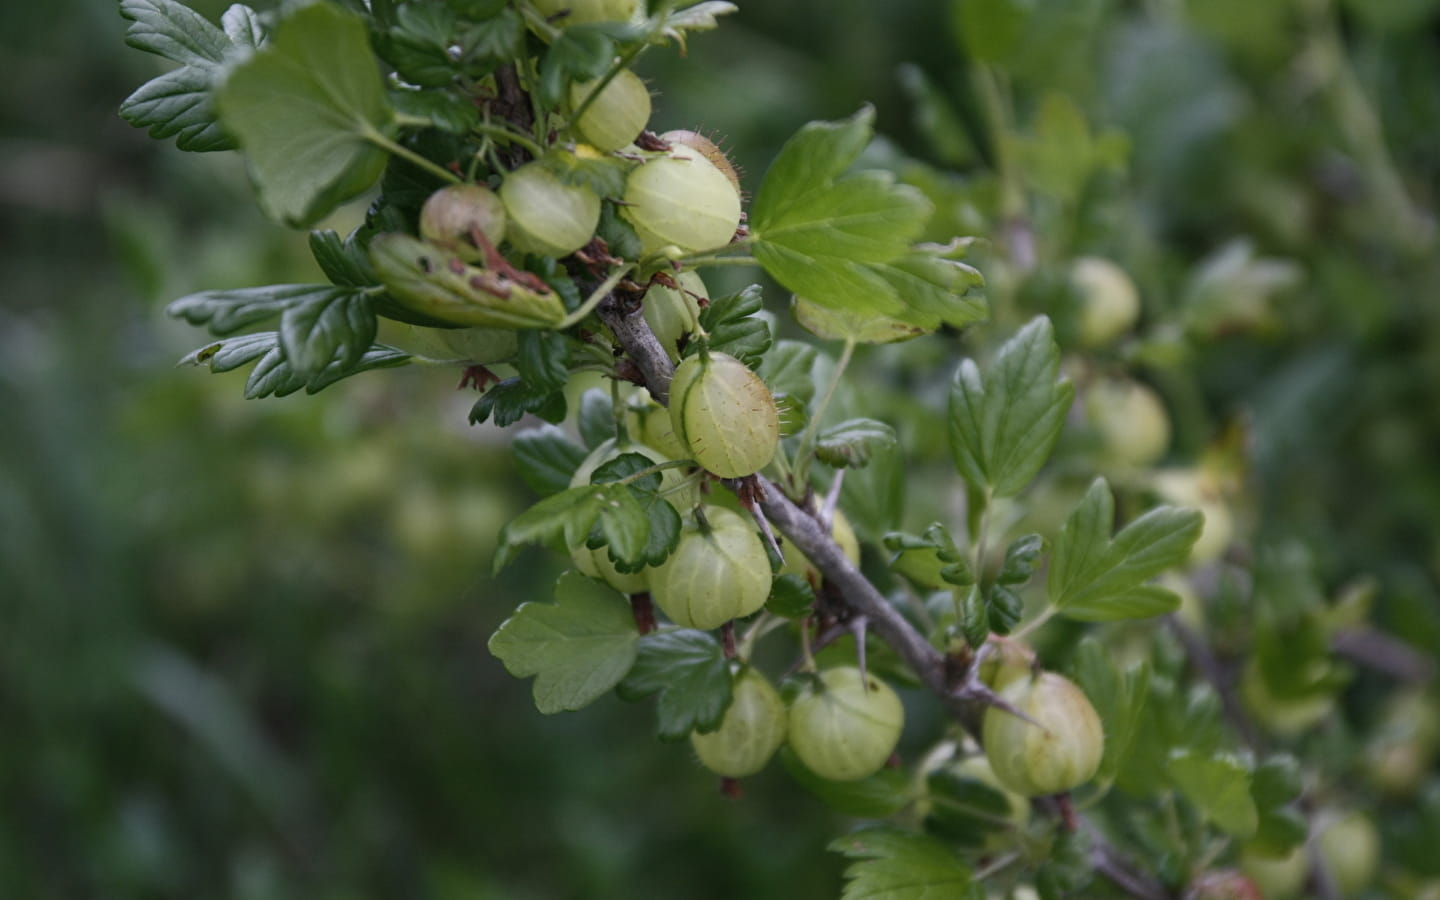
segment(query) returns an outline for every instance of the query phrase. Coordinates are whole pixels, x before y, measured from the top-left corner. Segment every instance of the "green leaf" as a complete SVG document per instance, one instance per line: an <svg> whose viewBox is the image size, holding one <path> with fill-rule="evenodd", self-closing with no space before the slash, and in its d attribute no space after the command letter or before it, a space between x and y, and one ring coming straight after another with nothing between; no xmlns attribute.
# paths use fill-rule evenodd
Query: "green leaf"
<svg viewBox="0 0 1440 900"><path fill-rule="evenodd" d="M1021 39L1032 12L1033 4L1024 0L958 0L953 4L956 34L968 57L979 63L1004 63Z"/></svg>
<svg viewBox="0 0 1440 900"><path fill-rule="evenodd" d="M1010 634L1023 616L1025 606L1022 598L1011 589L1002 584L991 584L987 590L986 598L987 621L991 631L1003 635Z"/></svg>
<svg viewBox="0 0 1440 900"><path fill-rule="evenodd" d="M342 241L334 230L311 230L308 242L312 255L327 277L337 286L362 288L379 285L380 281L371 264L366 250L357 238L358 230Z"/></svg>
<svg viewBox="0 0 1440 900"><path fill-rule="evenodd" d="M869 465L861 469L852 470L847 473L841 491L840 507L847 511L851 524L863 541L877 542L900 522L904 509L905 467L903 454L898 446L879 447L873 454Z"/></svg>
<svg viewBox="0 0 1440 900"><path fill-rule="evenodd" d="M1046 542L1040 534L1028 534L1015 539L1007 548L1001 570L997 577L997 583L1004 585L1023 584L1031 578L1036 568L1037 561L1047 548Z"/></svg>
<svg viewBox="0 0 1440 900"><path fill-rule="evenodd" d="M509 522L501 530L492 570L498 573L518 552L521 546L532 543L542 543L556 548L577 547L586 541L599 517L605 498L604 491L593 486L585 485L567 489L543 499Z"/></svg>
<svg viewBox="0 0 1440 900"><path fill-rule="evenodd" d="M1095 173L1105 169L1123 167L1129 150L1129 141L1122 132L1108 132L1098 137L1093 136L1081 109L1067 94L1053 91L1046 95L1036 116L1033 137L1012 137L1013 152L1027 180L1039 191L1069 203L1075 202Z"/></svg>
<svg viewBox="0 0 1440 900"><path fill-rule="evenodd" d="M1074 395L1073 385L1058 377L1060 356L1050 321L1042 316L1033 320L1002 346L983 374L972 360L963 360L951 390L949 404L949 435L953 457L960 474L977 490L988 487L998 497L1016 496L1034 477L1049 456L1059 436Z"/></svg>
<svg viewBox="0 0 1440 900"><path fill-rule="evenodd" d="M183 366L193 366L208 365L213 374L227 372L260 358L276 346L278 336L273 332L252 333L215 342L196 349L181 359L176 365Z"/></svg>
<svg viewBox="0 0 1440 900"><path fill-rule="evenodd" d="M129 45L180 63L180 67L141 86L121 104L120 114L133 125L148 128L151 137L159 139L176 136L178 149L189 151L233 150L235 143L222 129L215 113L212 90L228 56L236 51L259 46L264 34L252 9L236 3L222 17L223 30L211 24L198 13L175 0L121 0L120 14L131 21L125 40Z"/></svg>
<svg viewBox="0 0 1440 900"><path fill-rule="evenodd" d="M718 728L731 701L732 685L728 662L718 641L708 633L690 628L650 634L640 639L636 663L616 689L623 700L631 701L658 694L657 712L659 717L657 735L663 741L677 741L685 738L694 730L709 732Z"/></svg>
<svg viewBox="0 0 1440 900"><path fill-rule="evenodd" d="M1209 756L1183 749L1172 751L1170 759L1170 776L1175 785L1203 817L1231 835L1244 839L1255 833L1258 824L1258 814L1250 793L1250 773L1248 768L1236 758L1223 754Z"/></svg>
<svg viewBox="0 0 1440 900"><path fill-rule="evenodd" d="M817 354L816 348L807 343L780 339L765 355L757 371L773 394L796 398L801 404L808 405L814 397L815 385L812 370Z"/></svg>
<svg viewBox="0 0 1440 900"><path fill-rule="evenodd" d="M708 345L710 350L735 356L748 366L757 366L771 345L772 337L769 324L757 314L763 309L763 296L759 285L751 285L737 293L712 299L700 314L700 325L710 335ZM704 342L692 341L686 349L686 356L698 354Z"/></svg>
<svg viewBox="0 0 1440 900"><path fill-rule="evenodd" d="M1110 538L1114 517L1114 499L1104 478L1097 478L1066 522L1056 540L1048 576L1049 599L1062 614L1086 622L1150 616L1177 609L1180 601L1172 592L1143 582L1169 568L1184 563L1201 530L1203 517L1195 510L1164 506L1150 510Z"/></svg>
<svg viewBox="0 0 1440 900"><path fill-rule="evenodd" d="M1076 682L1090 700L1102 722L1105 735L1105 747L1098 774L1102 780L1109 780L1128 759L1149 694L1149 666L1143 662L1132 666L1122 674L1109 653L1095 638L1087 636L1081 642L1077 650L1074 673Z"/></svg>
<svg viewBox="0 0 1440 900"><path fill-rule="evenodd" d="M426 87L443 87L451 83L458 73L457 61L449 56L457 24L456 14L443 3L407 3L397 9L396 24L385 33L379 43L382 54L406 83Z"/></svg>
<svg viewBox="0 0 1440 900"><path fill-rule="evenodd" d="M551 43L540 63L538 93L539 100L548 107L558 107L564 98L570 82L591 80L602 76L608 69L615 56L614 40L606 33L605 26L596 23L567 26Z"/></svg>
<svg viewBox="0 0 1440 900"><path fill-rule="evenodd" d="M545 330L521 330L518 335L519 343L519 353L515 364L520 376L532 391L549 393L562 389L568 381L568 344L566 338L558 332Z"/></svg>
<svg viewBox="0 0 1440 900"><path fill-rule="evenodd" d="M828 849L854 860L845 870L846 885L841 900L968 900L973 897L983 897L983 892L973 880L971 870L942 843L933 838L888 827L880 827L857 831L832 841Z"/></svg>
<svg viewBox="0 0 1440 900"><path fill-rule="evenodd" d="M816 336L828 340L853 340L862 344L882 344L907 340L930 333L928 329L898 319L877 314L831 309L795 295L792 299L792 314L798 324Z"/></svg>
<svg viewBox="0 0 1440 900"><path fill-rule="evenodd" d="M766 603L766 609L773 614L786 618L799 618L812 613L816 597L813 589L804 576L793 574L786 574L773 579L771 593Z"/></svg>
<svg viewBox="0 0 1440 900"><path fill-rule="evenodd" d="M825 307L900 317L906 306L884 281L862 266L866 263L887 263L906 254L920 234L933 208L919 190L896 183L890 174L876 171L844 174L871 139L874 113L867 105L846 121L808 123L784 145L766 174L749 216L755 257L784 287Z"/></svg>
<svg viewBox="0 0 1440 900"><path fill-rule="evenodd" d="M972 849L980 849L990 835L1010 827L1014 810L1011 799L1001 790L992 784L947 767L931 773L926 779L930 810L924 822L926 832L943 840Z"/></svg>
<svg viewBox="0 0 1440 900"><path fill-rule="evenodd" d="M300 371L290 364L280 343L280 337L276 332L265 333L275 343L259 360L245 383L245 396L248 400L269 396L284 397L303 388L310 395L343 379L364 371L407 364L410 360L409 354L394 348L379 344L373 345L351 366L336 359L316 372L306 373Z"/></svg>
<svg viewBox="0 0 1440 900"><path fill-rule="evenodd" d="M350 364L336 359L318 370L307 373L296 370L288 361L276 332L261 332L229 338L200 347L180 360L179 365L206 365L215 373L230 371L252 361L259 360L246 383L245 396L252 399L272 395L285 396L303 388L311 395L349 376L373 369L394 367L408 363L411 357L402 351L383 345L373 345Z"/></svg>
<svg viewBox="0 0 1440 900"><path fill-rule="evenodd" d="M844 421L821 431L816 440L815 455L821 462L836 468L861 468L867 465L876 452L893 448L898 444L894 429L886 423L867 418L856 418Z"/></svg>
<svg viewBox="0 0 1440 900"><path fill-rule="evenodd" d="M514 677L536 677L532 692L538 710L545 714L582 708L613 688L629 671L636 660L639 637L630 607L617 592L574 571L562 574L555 587L555 603L525 602L500 626L487 646Z"/></svg>
<svg viewBox="0 0 1440 900"><path fill-rule="evenodd" d="M434 127L453 134L465 135L480 122L480 110L466 95L455 91L403 89L389 91L389 100L397 114L429 120Z"/></svg>
<svg viewBox="0 0 1440 900"><path fill-rule="evenodd" d="M291 308L315 303L324 304L338 299L358 295L354 289L329 285L289 284L229 290L204 291L182 297L169 304L166 309L168 315L180 318L195 326L205 326L213 334L226 335L284 313Z"/></svg>
<svg viewBox="0 0 1440 900"><path fill-rule="evenodd" d="M215 95L222 122L244 150L264 208L272 217L296 227L310 224L371 185L383 171L389 155L371 141L388 136L393 128L393 117L362 19L330 4L318 3L296 9L278 23L268 45L234 67Z"/></svg>
<svg viewBox="0 0 1440 900"><path fill-rule="evenodd" d="M632 573L663 563L678 543L682 524L680 516L670 502L658 494L663 480L660 472L653 472L626 485L618 485L606 492L599 522L586 545L593 548L609 546L609 557L619 572ZM608 484L626 479L655 465L646 455L631 452L623 454L599 467L591 476L591 484Z"/></svg>
<svg viewBox="0 0 1440 900"><path fill-rule="evenodd" d="M845 815L866 818L884 818L899 812L913 799L913 789L907 775L900 769L883 768L874 774L855 781L841 782L824 779L810 771L787 745L780 750L781 760L790 776L804 788L833 809Z"/></svg>
<svg viewBox="0 0 1440 900"><path fill-rule="evenodd" d="M884 547L898 554L892 563L892 568L922 588L932 589L944 584L967 586L976 582L967 560L959 550L948 530L943 524L936 522L928 526L922 536L893 531L883 537Z"/></svg>
<svg viewBox="0 0 1440 900"><path fill-rule="evenodd" d="M585 449L571 441L562 429L554 425L547 424L521 432L515 437L512 446L520 476L533 490L545 497L568 489L571 479L586 455Z"/></svg>
<svg viewBox="0 0 1440 900"><path fill-rule="evenodd" d="M579 432L586 448L593 450L602 443L616 437L616 421L613 408L613 402L608 391L597 388L591 388L582 393L578 423Z"/></svg>
<svg viewBox="0 0 1440 900"><path fill-rule="evenodd" d="M956 592L957 604L958 624L970 648L978 648L984 644L990 632L988 613L984 597L978 584L972 584L962 592Z"/></svg>
<svg viewBox="0 0 1440 900"><path fill-rule="evenodd" d="M493 416L494 424L499 427L506 427L518 421L527 414L534 414L551 423L557 423L564 420L567 407L564 391L538 391L532 389L517 376L494 384L472 407L469 417L470 425L481 424Z"/></svg>
<svg viewBox="0 0 1440 900"><path fill-rule="evenodd" d="M291 304L282 313L279 332L281 346L287 361L297 374L306 377L318 373L334 360L346 368L354 366L371 346L377 332L377 321L370 297L364 293L337 288L338 293L328 296L315 296Z"/></svg>

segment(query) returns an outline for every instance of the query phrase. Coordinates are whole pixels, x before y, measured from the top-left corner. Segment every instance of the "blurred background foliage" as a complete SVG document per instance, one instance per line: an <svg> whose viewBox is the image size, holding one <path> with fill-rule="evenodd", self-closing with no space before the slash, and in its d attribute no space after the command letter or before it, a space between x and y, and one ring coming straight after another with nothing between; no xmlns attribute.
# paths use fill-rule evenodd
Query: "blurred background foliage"
<svg viewBox="0 0 1440 900"><path fill-rule="evenodd" d="M0 212L6 280L0 311L0 847L0 896L302 898L831 897L842 865L821 849L841 823L772 767L729 803L681 748L650 742L651 710L613 700L555 719L534 714L527 683L509 678L484 645L518 601L544 594L557 562L537 553L493 580L488 569L497 529L528 503L498 430L464 426L470 397L454 392L454 371L365 374L316 396L243 402L240 378L171 368L203 336L162 316L164 302L195 290L317 278L302 239L262 220L236 157L182 154L121 122L114 109L157 65L126 46L114 3L68 1L0 8L0 42L11 73L0 93ZM696 126L724 137L753 191L779 144L802 123L877 103L882 140L869 155L937 200L934 238L979 234L998 325L874 351L861 359L866 413L891 394L909 454L848 483L845 501L864 536L949 515L941 398L961 352L982 352L1037 310L1066 326L1074 301L1065 273L1077 255L1106 255L1135 276L1145 306L1139 335L1118 348L1074 357L1077 379L1108 370L1137 373L1160 390L1176 424L1168 464L1225 458L1245 547L1294 548L1324 593L1364 573L1377 578L1376 619L1427 653L1440 656L1440 304L1434 214L1440 169L1440 4L1432 0L966 0L749 4L680 60L655 52L640 67L658 89L655 129ZM1390 848L1440 830L1440 791L1386 824ZM1055 467L1087 480L1097 467L1079 428ZM1361 680L1345 719L1362 732L1383 689ZM908 497L894 496L901 466L910 466ZM195 4L214 20L224 3Z"/></svg>

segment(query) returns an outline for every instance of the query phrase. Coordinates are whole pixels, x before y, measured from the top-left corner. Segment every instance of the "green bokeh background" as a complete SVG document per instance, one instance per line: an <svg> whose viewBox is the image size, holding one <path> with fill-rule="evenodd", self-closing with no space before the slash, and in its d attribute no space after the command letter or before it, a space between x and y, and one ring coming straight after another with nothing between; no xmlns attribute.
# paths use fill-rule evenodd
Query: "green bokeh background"
<svg viewBox="0 0 1440 900"><path fill-rule="evenodd" d="M108 1L5 5L0 40L9 75L0 91L0 416L0 896L63 898L291 898L834 897L842 862L822 849L843 823L773 770L753 780L740 803L724 799L687 750L650 741L651 709L609 698L580 713L541 718L484 644L518 602L544 594L557 563L535 552L492 579L488 568L499 527L532 499L515 474L501 431L464 425L471 397L454 391L454 372L403 370L362 375L314 397L242 401L242 378L172 368L203 336L162 314L164 302L194 290L316 279L303 238L262 220L236 156L182 154L122 122L114 110L130 91L163 68L121 42L125 24ZM1375 196L1364 161L1345 147L1345 110L1328 109L1296 83L1293 3L1077 3L1068 41L1018 74L1020 86L1054 80L1132 141L1131 181L1040 268L1080 251L1105 252L1129 262L1157 319L1181 305L1195 267L1237 236L1254 240L1256 255L1294 260L1306 278L1269 328L1210 344L1193 362L1194 384L1178 389L1181 445L1194 449L1239 409L1253 415L1259 533L1302 537L1327 580L1371 570L1384 580L1380 619L1429 652L1440 652L1435 596L1440 510L1440 287L1434 242ZM656 53L643 70L660 87L656 125L716 131L735 152L751 192L782 140L807 119L840 117L871 101L896 151L964 172L984 169L984 142L942 141L913 101L917 71L954 98L971 96L945 3L863 2L748 4L716 34L696 36L685 64ZM1440 62L1434 1L1358 2L1341 15L1364 88L1374 96L1404 194L1430 224L1440 177ZM959 349L950 337L916 352L948 373ZM973 132L975 103L954 107Z"/></svg>

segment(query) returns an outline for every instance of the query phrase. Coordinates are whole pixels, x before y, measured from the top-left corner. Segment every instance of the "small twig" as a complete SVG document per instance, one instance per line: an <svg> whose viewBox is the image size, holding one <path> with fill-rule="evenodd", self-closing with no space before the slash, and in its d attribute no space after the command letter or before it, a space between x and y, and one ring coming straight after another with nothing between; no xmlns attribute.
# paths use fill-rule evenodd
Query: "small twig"
<svg viewBox="0 0 1440 900"><path fill-rule="evenodd" d="M1361 626L1339 630L1331 639L1331 649L1337 654L1365 667L1387 675L1402 682L1418 684L1430 681L1436 675L1436 664L1433 659L1414 649L1410 644L1374 628Z"/></svg>
<svg viewBox="0 0 1440 900"><path fill-rule="evenodd" d="M1250 748L1258 752L1263 751L1263 740L1250 717L1245 710L1236 692L1236 676L1218 660L1204 640L1174 615L1166 617L1166 623L1185 650L1187 656L1202 678L1214 688L1221 702L1223 712L1227 720Z"/></svg>

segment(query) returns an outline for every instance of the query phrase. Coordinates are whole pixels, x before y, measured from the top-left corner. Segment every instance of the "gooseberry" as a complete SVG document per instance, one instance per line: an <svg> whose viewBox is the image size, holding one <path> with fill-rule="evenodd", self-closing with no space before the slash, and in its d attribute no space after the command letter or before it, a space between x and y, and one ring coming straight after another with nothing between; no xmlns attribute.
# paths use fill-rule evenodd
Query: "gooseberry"
<svg viewBox="0 0 1440 900"><path fill-rule="evenodd" d="M732 699L718 729L710 733L691 732L691 743L702 765L719 775L731 778L740 778L752 775L764 768L784 740L786 731L786 710L780 695L764 675L747 666L733 681Z"/></svg>
<svg viewBox="0 0 1440 900"><path fill-rule="evenodd" d="M705 505L684 526L675 551L663 564L652 571L649 585L653 600L670 619L682 627L708 630L757 611L764 605L770 593L771 579L768 556L752 524L742 515L721 507Z"/></svg>
<svg viewBox="0 0 1440 900"><path fill-rule="evenodd" d="M509 218L508 240L517 250L555 257L567 256L591 241L599 221L601 201L595 193L586 187L566 184L538 162L531 162L511 171L502 182L499 193Z"/></svg>
<svg viewBox="0 0 1440 900"><path fill-rule="evenodd" d="M1006 788L1024 796L1052 795L1070 790L1093 778L1103 756L1104 736L1101 721L1085 694L1073 682L1052 671L1014 680L1000 692L1002 697L1031 722L997 706L986 710L982 728L984 750L998 779Z"/></svg>
<svg viewBox="0 0 1440 900"><path fill-rule="evenodd" d="M719 352L702 352L683 361L676 369L670 391L670 412L675 435L702 467L720 477L736 478L753 474L771 461L779 444L779 414L770 390L758 376L735 357Z"/></svg>
<svg viewBox="0 0 1440 900"><path fill-rule="evenodd" d="M856 667L844 666L824 670L814 677L792 704L789 713L789 743L802 763L819 777L836 781L849 781L861 779L879 770L893 753L903 729L904 709L898 695L887 685L872 675L865 675Z"/></svg>

